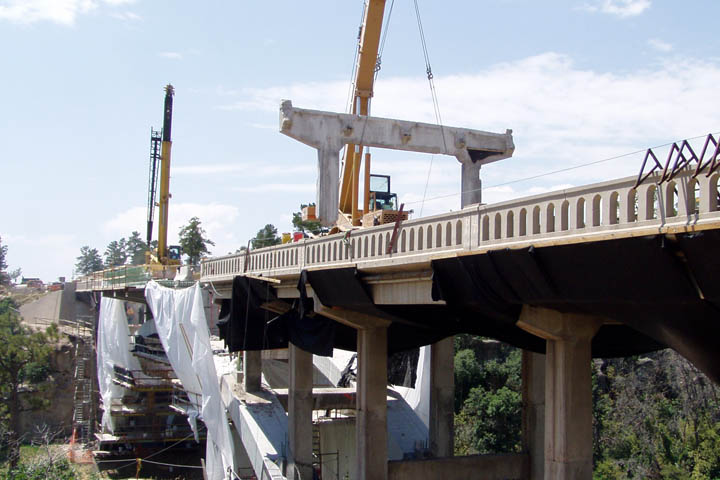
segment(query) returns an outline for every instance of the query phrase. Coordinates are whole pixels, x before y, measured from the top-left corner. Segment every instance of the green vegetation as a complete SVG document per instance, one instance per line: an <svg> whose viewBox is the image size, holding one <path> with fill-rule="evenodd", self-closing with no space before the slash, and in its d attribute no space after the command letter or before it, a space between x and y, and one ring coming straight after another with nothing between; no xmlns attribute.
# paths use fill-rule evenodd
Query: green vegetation
<svg viewBox="0 0 720 480"><path fill-rule="evenodd" d="M521 412L522 408L521 389L521 351L497 342L490 342L468 335L458 335L455 340L455 454L460 455L515 452L521 451ZM492 358L487 358L490 351Z"/></svg>
<svg viewBox="0 0 720 480"><path fill-rule="evenodd" d="M677 480L720 479L720 389L677 353L669 349L643 356L617 359L597 359L593 360L594 440L594 480L662 479ZM457 455L484 453L518 452L522 450L521 429L521 351L506 345L467 335L458 335L455 341L455 451Z"/></svg>
<svg viewBox="0 0 720 480"><path fill-rule="evenodd" d="M205 254L212 253L207 249L208 245L215 246L214 242L205 237L206 231L200 226L201 222L198 217L192 217L189 221L188 225L181 227L179 234L179 242L184 254L188 256L188 263L195 266Z"/></svg>
<svg viewBox="0 0 720 480"><path fill-rule="evenodd" d="M22 385L42 382L48 377L48 363L51 350L50 342L58 339L58 327L53 324L44 332L36 332L21 324L21 318L14 312L18 307L11 298L5 298L0 303L0 372L0 421L7 432L7 445L10 468L17 468L19 459L18 439L20 408L20 399L19 392Z"/></svg>
<svg viewBox="0 0 720 480"><path fill-rule="evenodd" d="M295 231L304 233L309 232L313 234L317 235L324 231L322 224L318 221L309 220L303 221L301 212L293 212L292 224ZM301 204L300 208L302 209L309 206L305 204Z"/></svg>
<svg viewBox="0 0 720 480"><path fill-rule="evenodd" d="M7 246L2 244L2 239L0 236L0 285L6 285L10 283L10 276L6 271L8 265L6 261L7 252L8 248Z"/></svg>
<svg viewBox="0 0 720 480"><path fill-rule="evenodd" d="M126 242L124 238L122 238L118 241L113 241L108 244L104 256L105 257L104 266L107 268L124 265L127 261Z"/></svg>
<svg viewBox="0 0 720 480"><path fill-rule="evenodd" d="M76 257L77 261L75 268L78 275L87 275L93 272L101 270L104 268L103 261L99 254L97 249L86 246L81 247L80 256Z"/></svg>
<svg viewBox="0 0 720 480"><path fill-rule="evenodd" d="M281 239L278 235L277 228L271 224L267 224L261 229L257 233L255 237L251 240L252 248L255 249L281 244Z"/></svg>

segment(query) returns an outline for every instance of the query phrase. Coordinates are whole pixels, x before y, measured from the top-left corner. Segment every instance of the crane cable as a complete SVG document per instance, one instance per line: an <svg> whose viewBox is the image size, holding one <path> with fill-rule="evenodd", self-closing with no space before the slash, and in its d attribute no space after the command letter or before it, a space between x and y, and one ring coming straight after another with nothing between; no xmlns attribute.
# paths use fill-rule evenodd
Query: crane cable
<svg viewBox="0 0 720 480"><path fill-rule="evenodd" d="M432 72L426 40L422 24L418 1L414 0L414 5L419 33L425 62L427 76L430 88L436 122L440 127L444 149L444 154L448 151L445 138L443 126L436 89L434 82L434 76ZM420 215L421 217L429 183L433 163L434 155L431 155L426 182L423 194L423 198L420 209Z"/></svg>
<svg viewBox="0 0 720 480"><path fill-rule="evenodd" d="M350 85L346 102L346 109L347 113L352 113L352 109L356 100L354 93L357 80L357 72L360 49L360 43L363 32L363 25L366 11L368 7L367 0L363 4L363 8L360 21L360 25L358 29L357 40ZM387 16L384 21L384 28L382 28L382 36L374 70L374 74L373 85L377 78L382 65L382 55L387 37L395 0L392 0L390 6ZM362 143L367 123L367 117L361 132L360 146ZM368 117L369 115L372 98L368 98ZM341 167L341 173L347 166L343 161ZM347 196L351 193L348 191L345 198L342 200L347 201ZM354 169L351 175L355 175Z"/></svg>

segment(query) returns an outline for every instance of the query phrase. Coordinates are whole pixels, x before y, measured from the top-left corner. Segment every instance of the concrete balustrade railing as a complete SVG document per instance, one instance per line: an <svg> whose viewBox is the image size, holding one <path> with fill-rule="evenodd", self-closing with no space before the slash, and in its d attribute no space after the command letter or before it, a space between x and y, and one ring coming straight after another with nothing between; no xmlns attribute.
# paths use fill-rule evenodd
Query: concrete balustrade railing
<svg viewBox="0 0 720 480"><path fill-rule="evenodd" d="M560 243L564 241L592 241L611 237L640 235L696 228L709 223L720 223L720 213L718 205L718 175L692 177L693 170L687 169L668 182L658 183L660 175L652 176L638 187L634 188L636 177L631 177L488 205L473 205L460 211L405 221L401 224L392 253L386 253L395 226L391 224L353 231L349 235L338 234L204 260L201 271L201 281L224 281L243 273L268 276L295 275L305 268L357 264L360 268L420 262L461 251L480 251L533 244Z"/></svg>

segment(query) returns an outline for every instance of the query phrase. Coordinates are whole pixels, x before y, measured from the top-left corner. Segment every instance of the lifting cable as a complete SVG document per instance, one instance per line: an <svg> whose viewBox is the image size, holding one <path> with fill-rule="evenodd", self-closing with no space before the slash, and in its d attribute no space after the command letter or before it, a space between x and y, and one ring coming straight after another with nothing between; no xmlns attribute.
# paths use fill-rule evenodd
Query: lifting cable
<svg viewBox="0 0 720 480"><path fill-rule="evenodd" d="M440 126L444 149L444 154L448 151L445 138L442 120L439 105L436 88L434 84L434 76L432 72L426 40L422 24L418 1L414 0L414 5L416 17L423 53L426 68L426 72L430 88L436 123ZM420 209L420 217L422 213L426 196L431 173L434 155L431 155L426 182L423 194L423 198Z"/></svg>

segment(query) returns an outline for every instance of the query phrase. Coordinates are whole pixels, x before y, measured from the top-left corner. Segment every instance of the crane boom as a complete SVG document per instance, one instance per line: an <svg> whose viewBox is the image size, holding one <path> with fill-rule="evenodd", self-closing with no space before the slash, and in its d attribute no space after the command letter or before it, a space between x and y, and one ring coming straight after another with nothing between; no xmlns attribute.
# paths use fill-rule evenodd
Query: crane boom
<svg viewBox="0 0 720 480"><path fill-rule="evenodd" d="M360 115L369 115L370 105L370 100L373 95L373 87L385 6L385 0L368 0L364 14L359 43L358 58L355 76L355 84L352 113ZM347 144L343 155L344 167L340 191L339 209L341 213L352 216L352 225L359 225L361 221L361 213L358 208L359 196L359 177L363 146ZM364 188L363 211L367 213L370 197L369 188L370 166L370 158L368 153L365 157L365 183Z"/></svg>
<svg viewBox="0 0 720 480"><path fill-rule="evenodd" d="M168 250L167 239L169 202L170 196L169 189L171 154L171 148L172 144L171 137L172 114L174 90L173 85L169 84L165 87L164 114L162 134L160 179L158 231L158 244L157 257L160 262L164 264L168 264Z"/></svg>

